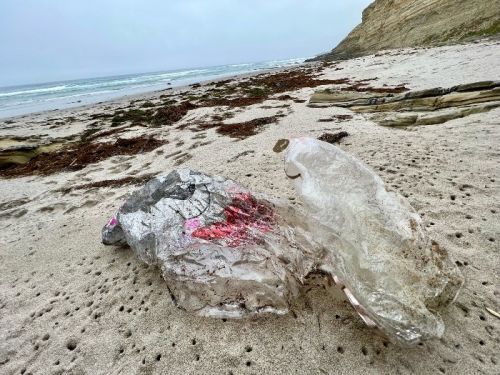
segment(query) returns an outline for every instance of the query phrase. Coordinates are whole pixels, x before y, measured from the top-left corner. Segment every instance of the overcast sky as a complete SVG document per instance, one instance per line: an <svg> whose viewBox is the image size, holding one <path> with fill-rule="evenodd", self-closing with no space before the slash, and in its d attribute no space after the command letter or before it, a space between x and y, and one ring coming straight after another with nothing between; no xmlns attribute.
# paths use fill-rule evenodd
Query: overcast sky
<svg viewBox="0 0 500 375"><path fill-rule="evenodd" d="M361 12L372 0L140 0L0 0L0 86L81 78L238 63L311 56L332 49L355 26L361 21Z"/></svg>

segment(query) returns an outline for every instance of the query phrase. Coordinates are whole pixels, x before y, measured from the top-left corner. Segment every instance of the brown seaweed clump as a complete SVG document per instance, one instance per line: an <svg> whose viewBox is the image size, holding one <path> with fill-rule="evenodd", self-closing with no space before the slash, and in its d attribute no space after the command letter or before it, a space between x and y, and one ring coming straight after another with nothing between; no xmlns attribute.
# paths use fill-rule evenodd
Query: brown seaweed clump
<svg viewBox="0 0 500 375"><path fill-rule="evenodd" d="M316 73L312 69L301 71L302 70L283 72L266 75L258 75L252 78L248 82L248 86L265 86L270 92L274 94L297 90L303 88L312 88L323 85L338 84L344 84L349 83L349 79L345 78L332 80L333 79L316 79Z"/></svg>
<svg viewBox="0 0 500 375"><path fill-rule="evenodd" d="M278 116L271 116L267 117L259 118L244 122L227 124L219 122L213 123L207 123L199 124L196 129L198 131L215 128L217 133L223 135L236 139L241 140L254 135L258 134L266 125L273 124L278 122Z"/></svg>
<svg viewBox="0 0 500 375"><path fill-rule="evenodd" d="M187 114L189 110L197 108L197 106L191 103L186 101L181 103L177 105L172 105L164 107L159 108L152 118L152 124L156 126L166 125L170 125L179 121Z"/></svg>
<svg viewBox="0 0 500 375"><path fill-rule="evenodd" d="M64 193L68 193L74 190L84 190L94 188L117 187L128 185L132 185L141 184L145 183L154 177L154 174L150 173L145 175L137 176L129 176L119 179L103 180L85 184L73 186L68 188L64 188L60 190Z"/></svg>
<svg viewBox="0 0 500 375"><path fill-rule="evenodd" d="M147 125L149 124L155 126L170 125L180 120L192 109L197 108L197 106L187 101L185 101L178 104L171 104L158 108L157 110L151 109L144 110L140 109L130 109L127 111L122 110L116 111L112 119L112 126L117 126L126 122L130 122L135 125Z"/></svg>
<svg viewBox="0 0 500 375"><path fill-rule="evenodd" d="M229 80L220 82L215 85L218 89L212 89L209 96L200 98L198 105L204 107L220 106L237 107L244 107L261 103L269 98L273 95L296 90L307 87L314 87L331 84L346 84L350 81L346 78L333 80L329 79L317 79L317 72L312 69L307 69L303 70L288 71L269 74L261 74L244 81L236 82L236 84ZM280 100L294 99L288 95L282 95L276 99ZM233 97L229 96L237 95Z"/></svg>
<svg viewBox="0 0 500 375"><path fill-rule="evenodd" d="M114 142L102 143L82 142L68 146L55 152L43 153L32 158L28 163L21 165L13 165L6 169L0 170L0 176L7 177L12 177L32 175L48 175L63 171L73 171L85 168L87 165L99 162L113 156L120 155L133 155L151 151L168 142L164 140L160 140L149 137L141 136L127 139L119 138Z"/></svg>
<svg viewBox="0 0 500 375"><path fill-rule="evenodd" d="M345 131L339 131L341 132L333 133L325 133L318 137L318 140L326 142L331 144L341 142L339 141L350 135Z"/></svg>

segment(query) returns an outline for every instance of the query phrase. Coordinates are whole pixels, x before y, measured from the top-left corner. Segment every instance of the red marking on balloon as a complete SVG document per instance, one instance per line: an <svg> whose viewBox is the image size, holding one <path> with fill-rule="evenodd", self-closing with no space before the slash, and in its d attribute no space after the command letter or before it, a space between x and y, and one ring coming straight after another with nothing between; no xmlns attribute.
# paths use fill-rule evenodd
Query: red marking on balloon
<svg viewBox="0 0 500 375"><path fill-rule="evenodd" d="M224 222L215 223L205 227L199 228L192 232L192 236L206 240L227 240L226 246L235 247L251 241L257 241L262 238L262 234L272 231L272 226L275 222L274 217L274 213L271 208L262 203L259 203L250 193L242 193L235 195L230 205L224 208L224 212L226 219Z"/></svg>

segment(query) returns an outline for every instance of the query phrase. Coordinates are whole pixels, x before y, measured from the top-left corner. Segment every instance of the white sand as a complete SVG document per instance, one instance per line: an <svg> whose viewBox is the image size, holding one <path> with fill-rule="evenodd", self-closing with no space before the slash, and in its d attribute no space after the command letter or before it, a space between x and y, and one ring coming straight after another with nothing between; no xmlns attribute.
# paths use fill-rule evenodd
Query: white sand
<svg viewBox="0 0 500 375"><path fill-rule="evenodd" d="M409 129L382 128L357 114L349 121L322 123L318 119L352 112L338 108L308 108L305 103L270 101L242 109L229 122L239 122L282 112L287 115L258 134L238 142L212 130L199 133L166 127L154 129L139 128L134 132L164 136L170 143L145 155L117 156L75 172L0 180L0 373L141 374L155 373L194 374L292 373L301 374L435 374L500 374L500 320L487 312L486 307L500 312L500 109L440 124ZM425 220L431 237L449 250L465 275L466 283L456 303L443 313L447 331L442 339L409 349L398 348L364 325L344 298L326 293L321 287L312 287L305 308L283 317L228 321L196 317L174 307L158 271L145 266L128 250L102 246L99 230L133 187L76 190L66 194L56 190L89 182L172 170L176 161L169 154L186 155L183 166L232 178L251 188L296 201L291 185L282 171L282 156L271 151L277 139L298 136L319 136L325 131L347 130L350 135L340 146L377 170L389 188L404 194ZM500 44L493 42L429 49L394 52L339 63L342 70L325 69L325 78L379 79L372 86L405 84L413 90L486 80L500 80ZM91 122L87 115L129 105L123 100L88 107L26 116L10 124L0 123L0 137L40 134L42 138L78 134ZM180 123L188 123L220 109L206 108L191 111ZM48 129L47 118L75 117L75 121ZM315 89L306 88L289 94L307 100ZM289 108L267 108L288 103ZM228 162L244 151L251 152ZM310 285L321 284L320 280L311 280ZM152 101L160 94L150 94Z"/></svg>

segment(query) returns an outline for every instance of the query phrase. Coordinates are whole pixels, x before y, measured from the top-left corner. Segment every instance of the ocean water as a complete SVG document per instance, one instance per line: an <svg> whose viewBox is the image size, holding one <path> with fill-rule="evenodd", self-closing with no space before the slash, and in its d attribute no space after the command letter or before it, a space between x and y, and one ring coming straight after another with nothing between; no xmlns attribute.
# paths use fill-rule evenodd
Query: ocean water
<svg viewBox="0 0 500 375"><path fill-rule="evenodd" d="M66 81L31 85L0 87L0 118L10 117L48 110L52 110L73 107L95 103L120 97L127 95L136 94L165 89L223 77L297 65L304 62L305 58L288 59L257 63L223 65L212 67L137 74Z"/></svg>

